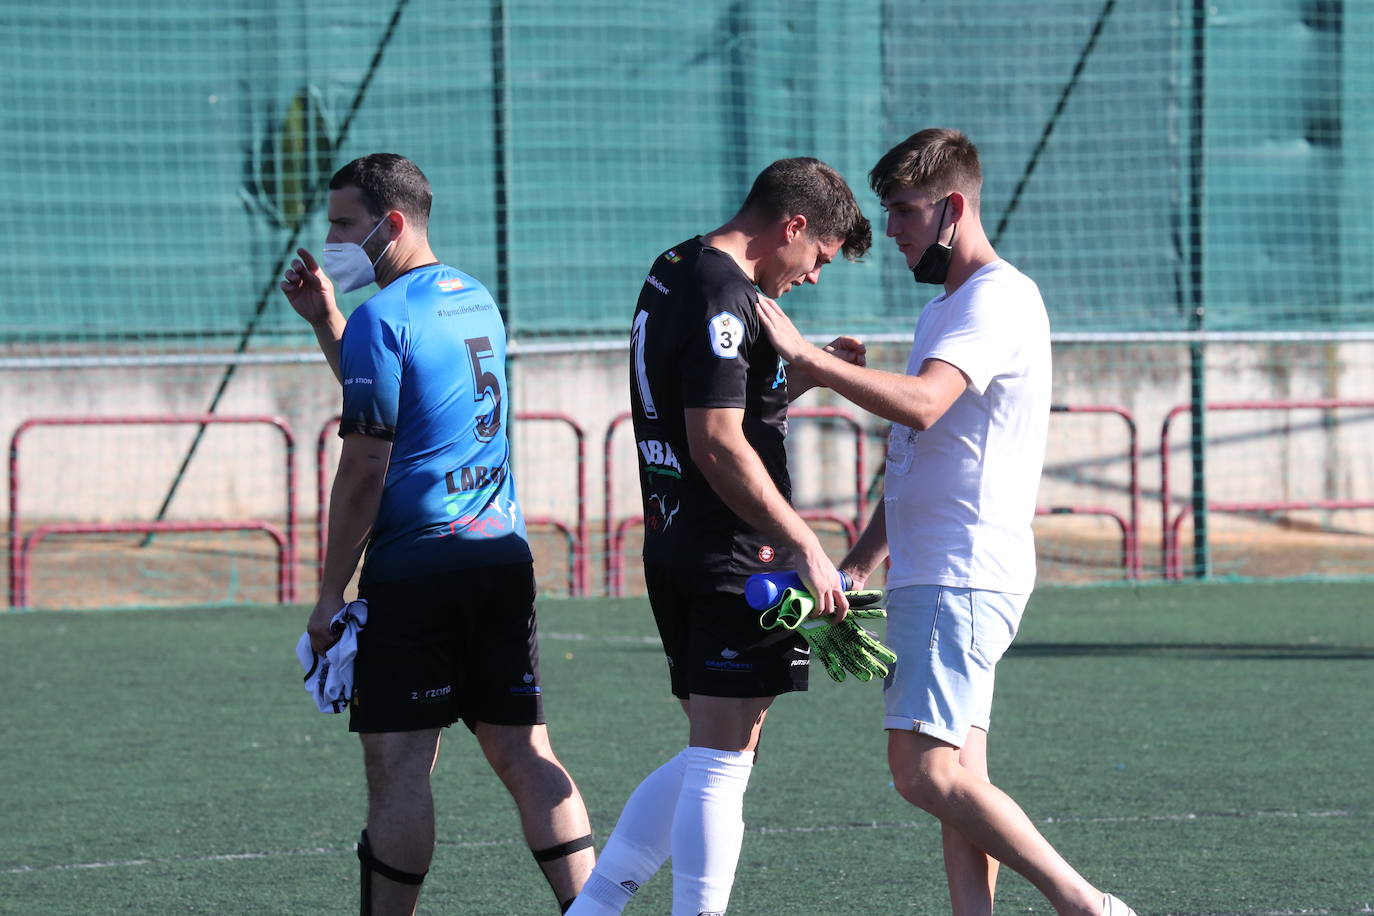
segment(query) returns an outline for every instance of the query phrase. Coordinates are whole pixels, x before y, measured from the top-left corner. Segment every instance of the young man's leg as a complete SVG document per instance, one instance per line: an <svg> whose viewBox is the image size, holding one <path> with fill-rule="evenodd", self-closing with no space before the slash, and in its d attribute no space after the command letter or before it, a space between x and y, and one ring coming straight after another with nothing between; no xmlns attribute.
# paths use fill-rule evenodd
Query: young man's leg
<svg viewBox="0 0 1374 916"><path fill-rule="evenodd" d="M933 814L960 839L945 847L955 854L947 869L957 913L961 898L975 914L991 903L991 873L984 888L976 860L978 850L1021 873L1046 895L1060 914L1101 915L1104 897L1065 862L1037 830L1015 802L986 780L986 730L989 724L996 665L1014 637L1028 596L931 585L894 588L888 595L888 643L900 657L884 686L885 726L889 732L889 762L897 790L910 802ZM972 746L964 756L959 746L972 740Z"/></svg>
<svg viewBox="0 0 1374 916"><path fill-rule="evenodd" d="M628 801L585 889L569 912L570 916L608 916L622 912L633 896L671 854L674 862L674 912L723 911L731 889L743 834L742 801L764 717L772 698L743 699L695 696L682 704L691 724L689 746L642 781Z"/></svg>
<svg viewBox="0 0 1374 916"><path fill-rule="evenodd" d="M744 833L742 809L763 722L773 697L741 698L693 695L687 704L691 728L681 792L678 797L672 828L672 848L674 887L672 916L695 916L703 912L725 912L732 888Z"/></svg>
<svg viewBox="0 0 1374 916"><path fill-rule="evenodd" d="M970 842L1024 876L1048 898L1060 916L1101 916L1105 895L1090 884L1059 855L1009 796L959 764L959 749L936 738L913 731L889 729L889 762L896 788L903 797L955 829Z"/></svg>
<svg viewBox="0 0 1374 916"><path fill-rule="evenodd" d="M411 731L361 734L368 790L368 811L365 835L366 848L360 849L365 890L370 885L370 900L364 900L363 912L378 916L405 916L414 912L420 892L420 881L429 869L435 842L434 810L429 781L439 745L439 728Z"/></svg>
<svg viewBox="0 0 1374 916"><path fill-rule="evenodd" d="M585 806L576 785L553 751L544 725L516 726L477 722L473 731L488 761L513 798L519 811L524 835L560 905L565 907L580 892L594 864L591 830Z"/></svg>
<svg viewBox="0 0 1374 916"><path fill-rule="evenodd" d="M953 916L989 916L993 911L998 861L987 854L950 824L942 824L942 842L946 874L949 887ZM958 758L960 764L968 773L989 782L987 763L987 732L983 729L975 727L970 729Z"/></svg>
<svg viewBox="0 0 1374 916"><path fill-rule="evenodd" d="M673 818L681 788L688 752L684 749L641 781L627 801L611 834L597 859L594 871L570 911L568 916L613 916L620 913L638 891L658 870L670 855Z"/></svg>

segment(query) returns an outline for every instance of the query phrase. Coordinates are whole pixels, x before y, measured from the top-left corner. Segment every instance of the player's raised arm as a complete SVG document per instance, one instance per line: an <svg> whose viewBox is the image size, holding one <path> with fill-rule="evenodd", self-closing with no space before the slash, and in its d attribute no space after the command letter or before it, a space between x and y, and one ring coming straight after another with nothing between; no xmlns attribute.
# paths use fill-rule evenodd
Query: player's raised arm
<svg viewBox="0 0 1374 916"><path fill-rule="evenodd" d="M339 347L346 321L336 303L333 284L306 248L298 248L296 258L285 273L280 286L294 310L312 326L318 343L336 378L342 381L339 358Z"/></svg>
<svg viewBox="0 0 1374 916"><path fill-rule="evenodd" d="M792 375L801 374L814 384L829 387L858 406L885 419L917 429L926 429L938 419L968 386L968 379L957 367L937 359L926 360L915 377L871 369L806 341L777 303L761 296L756 307L760 322L781 357L787 361Z"/></svg>

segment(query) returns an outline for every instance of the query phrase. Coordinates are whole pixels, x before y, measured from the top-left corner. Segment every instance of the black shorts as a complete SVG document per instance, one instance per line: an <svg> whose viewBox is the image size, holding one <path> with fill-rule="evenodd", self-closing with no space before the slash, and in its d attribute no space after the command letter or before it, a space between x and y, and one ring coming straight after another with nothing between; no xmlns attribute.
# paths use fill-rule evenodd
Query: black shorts
<svg viewBox="0 0 1374 916"><path fill-rule="evenodd" d="M532 564L523 563L470 569L413 579L373 584L359 590L368 603L368 621L360 634L355 666L355 693L350 708L350 732L397 732L447 726L461 718L471 730L477 722L507 725L532 725L545 723L540 680Z"/></svg>
<svg viewBox="0 0 1374 916"><path fill-rule="evenodd" d="M807 691L810 664L809 649L802 638L784 630L766 631L759 626L760 612L749 607L743 596L744 580L738 575L724 576L648 563L644 566L649 599L668 661L672 693L681 700L696 695L740 698L769 697L795 691Z"/></svg>

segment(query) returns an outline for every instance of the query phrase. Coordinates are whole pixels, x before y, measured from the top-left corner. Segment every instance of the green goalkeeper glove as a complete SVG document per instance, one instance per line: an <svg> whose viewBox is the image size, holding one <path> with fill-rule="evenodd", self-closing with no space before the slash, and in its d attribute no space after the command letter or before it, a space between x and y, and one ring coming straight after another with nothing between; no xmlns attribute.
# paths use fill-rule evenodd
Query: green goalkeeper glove
<svg viewBox="0 0 1374 916"><path fill-rule="evenodd" d="M897 656L871 633L858 624L856 618L886 618L886 610L878 605L883 599L882 590L864 590L845 593L850 605L850 612L843 621L835 622L823 619L806 619L814 607L814 598L807 593L787 588L778 604L763 613L759 622L765 629L782 628L793 630L803 637L834 681L843 682L848 671L862 681L871 680L875 674L886 678L890 665L896 662Z"/></svg>
<svg viewBox="0 0 1374 916"><path fill-rule="evenodd" d="M760 626L765 629L783 628L795 630L812 611L815 605L814 597L801 589L790 588L784 590L776 603L760 615ZM885 593L880 589L844 591L850 609L849 614L861 618L886 618L886 612L882 605Z"/></svg>

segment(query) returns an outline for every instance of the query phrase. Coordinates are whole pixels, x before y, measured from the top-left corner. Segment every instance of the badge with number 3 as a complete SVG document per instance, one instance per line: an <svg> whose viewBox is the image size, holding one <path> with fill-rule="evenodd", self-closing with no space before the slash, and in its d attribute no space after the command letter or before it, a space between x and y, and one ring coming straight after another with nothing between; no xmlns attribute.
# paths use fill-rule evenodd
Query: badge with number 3
<svg viewBox="0 0 1374 916"><path fill-rule="evenodd" d="M709 333L712 349L717 357L725 359L734 359L737 355L737 347L744 330L743 323L734 315L728 312L721 312L709 321Z"/></svg>

